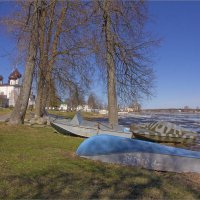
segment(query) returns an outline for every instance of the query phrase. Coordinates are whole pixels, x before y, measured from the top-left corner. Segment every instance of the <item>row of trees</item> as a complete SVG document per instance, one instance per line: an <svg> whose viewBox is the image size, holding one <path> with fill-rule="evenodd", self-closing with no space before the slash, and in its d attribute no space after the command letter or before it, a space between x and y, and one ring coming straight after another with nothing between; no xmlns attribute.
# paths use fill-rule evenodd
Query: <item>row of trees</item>
<svg viewBox="0 0 200 200"><path fill-rule="evenodd" d="M144 26L147 19L147 10L146 5L143 0L139 1L108 0L86 1L77 0L73 1L68 0L64 1L52 0L36 0L32 1L18 1L18 6L15 15L4 21L17 35L20 54L26 58L24 75L22 88L16 105L10 119L10 124L18 124L23 123L27 107L32 84L35 83L37 87L36 114L37 117L41 117L45 114L45 109L52 97L59 93L67 92L71 96L82 96L88 90L91 83L93 71L99 69L98 73L104 80L107 90L108 100L109 122L115 126L118 122L117 109L118 101L128 102L139 99L145 95L151 95L153 79L153 71L150 65L149 55L151 48L159 42L151 38L151 34L144 32Z"/></svg>
<svg viewBox="0 0 200 200"><path fill-rule="evenodd" d="M74 94L65 100L65 102L68 106L70 108L75 110L79 105L83 105L87 104L89 108L94 109L101 109L103 108L103 104L102 103L97 97L94 93L91 93L88 97L87 101L85 101L85 97L82 95L80 95Z"/></svg>

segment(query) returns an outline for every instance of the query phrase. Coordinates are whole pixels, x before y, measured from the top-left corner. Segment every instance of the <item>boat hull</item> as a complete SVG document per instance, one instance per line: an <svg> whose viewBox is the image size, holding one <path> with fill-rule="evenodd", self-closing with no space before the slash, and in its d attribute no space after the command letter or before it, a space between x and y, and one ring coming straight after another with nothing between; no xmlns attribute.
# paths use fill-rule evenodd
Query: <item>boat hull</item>
<svg viewBox="0 0 200 200"><path fill-rule="evenodd" d="M104 155L92 156L81 156L85 158L108 163L118 164L132 166L139 167L147 169L159 171L180 172L193 172L200 173L200 169L199 168L200 164L200 160L194 160L193 158L189 158L174 156L164 155L160 154L142 153L123 153L119 154Z"/></svg>
<svg viewBox="0 0 200 200"><path fill-rule="evenodd" d="M123 137L128 138L132 138L133 136L132 132L123 132L114 130L102 129L103 128L99 129L97 127L81 126L74 125L61 123L52 122L50 123L53 128L60 133L67 135L80 137L87 138L97 135L103 134L107 134L110 135Z"/></svg>
<svg viewBox="0 0 200 200"><path fill-rule="evenodd" d="M157 121L159 122L154 122L142 127L136 126L133 123L131 126L131 128L130 128L136 138L144 140L157 142L174 143L187 143L189 144L194 143L198 135L197 133L187 130L181 127L176 125L176 124L163 121Z"/></svg>
<svg viewBox="0 0 200 200"><path fill-rule="evenodd" d="M64 128L61 126L60 126L56 123L50 122L50 125L59 133L66 135L77 137L81 137L85 138L83 136L75 134L74 132L73 134L73 131L68 130Z"/></svg>
<svg viewBox="0 0 200 200"><path fill-rule="evenodd" d="M84 141L78 148L76 153L80 156L88 159L97 160L104 162L111 163L134 166L148 169L160 171L179 172L195 172L200 173L200 152L197 152L158 144L150 142L138 140L106 135L98 135L100 136L95 136Z"/></svg>
<svg viewBox="0 0 200 200"><path fill-rule="evenodd" d="M153 142L166 143L179 143L190 144L195 143L195 139L193 138L186 138L178 137L162 136L157 135L145 134L137 133L133 132L134 137L141 140L149 141Z"/></svg>

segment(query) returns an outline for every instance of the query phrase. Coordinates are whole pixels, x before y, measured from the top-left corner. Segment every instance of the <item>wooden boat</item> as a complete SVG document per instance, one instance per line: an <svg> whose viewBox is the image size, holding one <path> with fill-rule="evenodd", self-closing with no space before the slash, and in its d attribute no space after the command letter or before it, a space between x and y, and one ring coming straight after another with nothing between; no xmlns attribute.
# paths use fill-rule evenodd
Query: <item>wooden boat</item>
<svg viewBox="0 0 200 200"><path fill-rule="evenodd" d="M52 118L50 123L53 128L60 133L64 134L69 135L87 138L92 136L100 134L104 134L106 133L110 135L119 136L128 138L132 138L133 134L128 130L130 129L123 126L117 125L119 126L112 127L108 124L105 123L95 122L84 120L81 116L79 112L78 114L76 114L72 120L60 119L61 118L55 119Z"/></svg>
<svg viewBox="0 0 200 200"><path fill-rule="evenodd" d="M133 125L132 124L130 130L132 131L134 136L139 139L150 141L158 142L173 143L194 143L198 135L197 133L187 130L172 123L162 121L158 122L154 122L142 127L137 127Z"/></svg>
<svg viewBox="0 0 200 200"><path fill-rule="evenodd" d="M108 135L98 135L87 139L79 146L76 152L77 155L88 159L97 160L104 162L135 166L153 170L161 171L180 172L195 172L200 173L200 152L193 151L179 148L171 147L159 144L146 141L139 140L120 137Z"/></svg>

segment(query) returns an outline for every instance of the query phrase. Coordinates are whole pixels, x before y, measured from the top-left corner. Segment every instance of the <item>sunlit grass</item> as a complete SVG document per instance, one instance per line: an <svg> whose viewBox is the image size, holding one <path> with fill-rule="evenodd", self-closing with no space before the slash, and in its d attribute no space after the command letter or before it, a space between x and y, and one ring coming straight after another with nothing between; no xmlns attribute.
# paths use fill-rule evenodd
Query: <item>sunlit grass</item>
<svg viewBox="0 0 200 200"><path fill-rule="evenodd" d="M48 113L53 114L60 116L62 116L69 119L72 119L76 113L75 111L57 111L49 110ZM106 117L107 116L103 115L93 112L81 112L81 114L85 119L89 119L102 117Z"/></svg>
<svg viewBox="0 0 200 200"><path fill-rule="evenodd" d="M111 199L200 199L200 185L187 178L188 176L184 174L158 172L132 167L128 167L92 161L77 157L75 153L76 149L84 139L66 136L55 133L53 129L49 127L45 128L34 128L27 126L9 126L2 123L0 125L0 199L26 199L30 198L39 199L49 198L54 199L92 199L96 198Z"/></svg>
<svg viewBox="0 0 200 200"><path fill-rule="evenodd" d="M0 116L3 115L7 114L12 112L12 109L8 108L0 108Z"/></svg>
<svg viewBox="0 0 200 200"><path fill-rule="evenodd" d="M72 119L76 113L76 111L62 111L52 110L48 110L48 113L53 114L60 116L62 116L69 119ZM101 117L105 117L107 116L103 115L93 112L81 112L82 116L86 119L89 119ZM0 116L3 115L11 113L13 109L11 108L0 108ZM33 110L28 109L26 113L26 117L29 116L30 113L34 113L35 112L34 108Z"/></svg>

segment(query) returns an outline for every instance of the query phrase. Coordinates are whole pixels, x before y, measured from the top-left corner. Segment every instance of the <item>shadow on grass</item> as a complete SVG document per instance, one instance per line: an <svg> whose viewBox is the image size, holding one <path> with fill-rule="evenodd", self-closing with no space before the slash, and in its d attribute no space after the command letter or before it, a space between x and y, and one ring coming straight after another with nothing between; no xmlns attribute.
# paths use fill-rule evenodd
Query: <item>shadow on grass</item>
<svg viewBox="0 0 200 200"><path fill-rule="evenodd" d="M116 199L172 199L200 199L200 187L198 186L191 185L185 180L181 179L181 175L173 173L164 173L144 170L142 169L130 167L124 167L123 171L121 167L114 165L105 165L98 162L88 162L84 160L81 162L76 162L75 158L73 169L68 170L66 169L47 169L33 174L22 174L18 176L9 176L5 177L8 186L0 192L0 198L3 199L11 198L18 199L30 198L37 199L45 199L49 198L54 199L95 199L99 198Z"/></svg>

